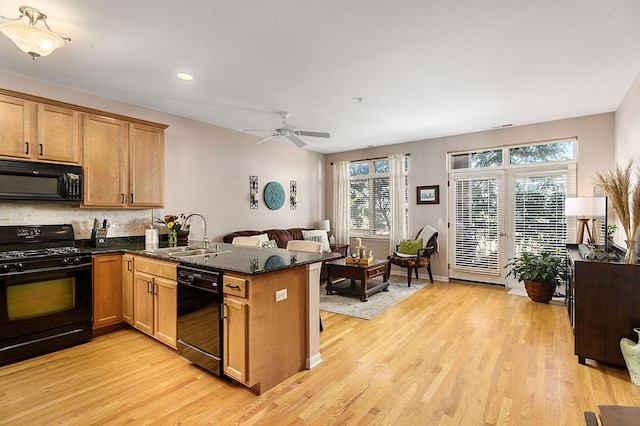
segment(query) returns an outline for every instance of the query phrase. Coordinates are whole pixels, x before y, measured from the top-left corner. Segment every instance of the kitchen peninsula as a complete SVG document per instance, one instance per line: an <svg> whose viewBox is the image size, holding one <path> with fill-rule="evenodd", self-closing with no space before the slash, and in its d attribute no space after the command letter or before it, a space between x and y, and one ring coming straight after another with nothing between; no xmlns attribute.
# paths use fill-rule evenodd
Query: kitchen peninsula
<svg viewBox="0 0 640 426"><path fill-rule="evenodd" d="M250 388L256 393L261 394L299 371L312 368L322 362L319 350L319 296L320 270L322 262L340 257L337 253L314 254L301 252L293 253L283 249L242 247L219 243L205 250L194 247L165 248L153 251L133 251L134 258L152 258L161 261L177 262L181 265L206 271L222 271L223 363L222 374Z"/></svg>

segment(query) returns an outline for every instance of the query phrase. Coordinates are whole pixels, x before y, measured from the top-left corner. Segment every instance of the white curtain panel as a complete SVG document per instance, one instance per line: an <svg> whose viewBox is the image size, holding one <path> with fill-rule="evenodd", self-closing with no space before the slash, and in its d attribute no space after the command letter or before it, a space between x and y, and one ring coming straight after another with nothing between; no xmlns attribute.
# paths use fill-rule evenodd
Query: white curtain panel
<svg viewBox="0 0 640 426"><path fill-rule="evenodd" d="M391 222L390 226L389 253L393 253L400 241L407 238L406 229L407 229L406 212L406 194L404 168L405 156L401 154L397 154L389 157L389 179L390 215Z"/></svg>
<svg viewBox="0 0 640 426"><path fill-rule="evenodd" d="M350 162L346 161L342 161L334 163L333 188L334 199L333 212L333 219L336 243L341 244L349 244L350 232L349 234L350 224Z"/></svg>

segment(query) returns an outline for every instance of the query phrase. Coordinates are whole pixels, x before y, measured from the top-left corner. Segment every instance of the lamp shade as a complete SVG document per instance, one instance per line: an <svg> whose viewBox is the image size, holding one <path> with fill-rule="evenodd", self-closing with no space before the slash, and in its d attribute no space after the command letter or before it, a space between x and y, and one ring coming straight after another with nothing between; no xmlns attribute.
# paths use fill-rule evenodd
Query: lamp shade
<svg viewBox="0 0 640 426"><path fill-rule="evenodd" d="M599 217L604 216L606 215L607 197L593 197L593 201L592 206L593 209L591 215L594 217Z"/></svg>
<svg viewBox="0 0 640 426"><path fill-rule="evenodd" d="M575 197L573 198L567 197L565 201L565 216L578 216L595 217L604 216L606 213L606 197Z"/></svg>
<svg viewBox="0 0 640 426"><path fill-rule="evenodd" d="M317 229L321 230L330 231L330 220L321 220L317 222Z"/></svg>

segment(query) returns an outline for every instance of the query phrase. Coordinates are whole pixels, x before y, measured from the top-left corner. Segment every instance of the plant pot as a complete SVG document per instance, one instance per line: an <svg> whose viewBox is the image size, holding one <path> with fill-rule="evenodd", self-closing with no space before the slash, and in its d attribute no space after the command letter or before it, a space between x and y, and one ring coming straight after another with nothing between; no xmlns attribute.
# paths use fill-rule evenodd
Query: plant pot
<svg viewBox="0 0 640 426"><path fill-rule="evenodd" d="M552 299L555 292L555 286L532 281L525 281L525 288L530 299L535 302L544 303L548 303Z"/></svg>

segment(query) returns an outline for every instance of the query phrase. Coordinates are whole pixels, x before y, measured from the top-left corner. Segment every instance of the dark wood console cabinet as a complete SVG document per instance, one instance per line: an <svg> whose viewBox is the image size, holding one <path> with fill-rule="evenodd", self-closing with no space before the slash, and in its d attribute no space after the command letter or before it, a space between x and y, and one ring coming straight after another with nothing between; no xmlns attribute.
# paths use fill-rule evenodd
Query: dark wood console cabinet
<svg viewBox="0 0 640 426"><path fill-rule="evenodd" d="M617 263L596 262L583 260L576 246L572 245L567 247L570 272L568 282L568 307L575 340L575 353L580 364L585 364L587 358L624 367L625 365L619 344L622 337L626 337L635 341L638 335L632 329L640 326L640 265Z"/></svg>

